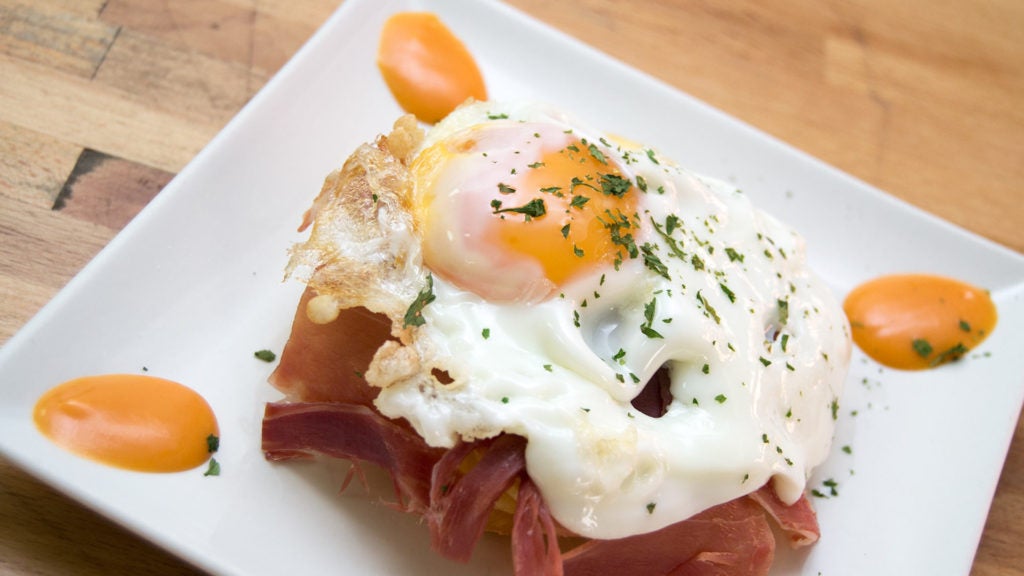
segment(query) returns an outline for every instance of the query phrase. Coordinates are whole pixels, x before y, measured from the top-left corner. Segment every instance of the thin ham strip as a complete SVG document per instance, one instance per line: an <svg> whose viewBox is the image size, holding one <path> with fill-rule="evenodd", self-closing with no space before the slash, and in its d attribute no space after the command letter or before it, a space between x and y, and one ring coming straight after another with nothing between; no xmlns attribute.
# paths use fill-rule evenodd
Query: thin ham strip
<svg viewBox="0 0 1024 576"><path fill-rule="evenodd" d="M478 463L460 477L455 474L453 463L456 457L444 459L437 466L443 469L433 475L434 495L427 518L434 549L446 557L460 561L468 561L477 542L483 534L487 521L496 501L525 469L525 439L519 436L503 435L482 445L487 449ZM456 448L452 451L458 456L466 456L465 448Z"/></svg>
<svg viewBox="0 0 1024 576"><path fill-rule="evenodd" d="M423 513L427 510L430 500L430 480L433 467L445 450L429 447L410 427L388 419L366 406L328 402L313 403L270 403L266 405L263 423L262 446L267 460L278 460L313 456L318 454L355 461L370 461L389 471L394 479L399 508L407 511Z"/></svg>
<svg viewBox="0 0 1024 576"><path fill-rule="evenodd" d="M513 530L511 535L514 566L514 576L535 576L541 574L551 576L563 576L563 566L557 538L557 527L548 510L539 491L530 479L524 473L518 491Z"/></svg>
<svg viewBox="0 0 1024 576"><path fill-rule="evenodd" d="M385 316L373 313L363 308L343 309L336 320L327 324L315 324L306 317L306 304L316 294L308 287L302 297L295 314L290 336L281 355L279 364L269 378L270 383L293 399L309 402L325 402L329 401L370 406L379 389L368 385L362 378L375 352L390 335L390 322Z"/></svg>
<svg viewBox="0 0 1024 576"><path fill-rule="evenodd" d="M591 540L563 555L564 576L595 576L611 574L618 576L697 576L705 575L758 576L767 574L774 555L774 537L763 510L758 504L747 498L740 498L710 509L689 519L650 533L614 540Z"/></svg>
<svg viewBox="0 0 1024 576"><path fill-rule="evenodd" d="M809 500L804 494L793 505L788 505L780 500L770 481L759 490L751 494L750 498L759 503L775 521L787 536L790 547L797 548L814 544L820 538L820 531L815 512Z"/></svg>

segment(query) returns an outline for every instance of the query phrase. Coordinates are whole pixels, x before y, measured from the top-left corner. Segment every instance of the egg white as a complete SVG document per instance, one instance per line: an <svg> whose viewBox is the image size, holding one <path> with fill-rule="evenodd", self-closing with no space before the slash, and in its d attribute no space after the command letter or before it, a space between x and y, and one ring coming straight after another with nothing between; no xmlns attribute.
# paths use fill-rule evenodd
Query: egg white
<svg viewBox="0 0 1024 576"><path fill-rule="evenodd" d="M640 195L633 234L666 269L661 275L651 261L639 256L596 271L561 287L557 296L538 302L491 302L433 273L433 300L421 309L423 324L413 329L407 345L418 360L419 373L384 381L376 405L385 416L407 419L430 445L449 447L457 442L511 433L527 437L526 467L558 522L579 535L596 538L615 538L652 531L751 492L773 479L779 496L788 503L800 498L811 470L827 457L832 438L835 410L850 356L849 330L843 312L826 286L806 267L803 242L794 231L754 207L743 193L724 183L696 175L641 147L607 144L615 141L545 106L519 103L478 103L458 109L428 133L421 150L471 127L500 122L549 123L601 144L603 153L622 166L625 177L646 182L646 193L636 186L628 193ZM672 401L663 417L649 417L629 404L662 365L670 369ZM444 384L429 372L443 369L453 381ZM387 362L389 354L378 354L377 363Z"/></svg>

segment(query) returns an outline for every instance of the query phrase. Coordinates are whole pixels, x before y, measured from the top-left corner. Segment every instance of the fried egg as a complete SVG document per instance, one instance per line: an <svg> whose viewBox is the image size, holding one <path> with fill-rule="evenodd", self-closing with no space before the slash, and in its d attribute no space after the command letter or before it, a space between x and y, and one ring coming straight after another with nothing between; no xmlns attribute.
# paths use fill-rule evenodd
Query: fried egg
<svg viewBox="0 0 1024 576"><path fill-rule="evenodd" d="M527 438L527 470L559 523L582 537L615 538L653 531L772 483L785 503L798 500L813 469L827 457L850 352L849 326L830 290L806 266L803 241L795 231L753 207L746 195L728 184L691 173L654 150L592 129L563 113L541 104L479 102L462 106L418 139L408 120L387 138L356 152L343 174L332 175L313 210L315 225L310 241L296 248L292 266L321 294L310 304L310 316L327 322L338 308L360 305L391 317L396 339L381 347L364 377L381 390L375 405L386 417L406 419L430 445L441 447L509 432ZM658 373L667 374L664 413L646 414L632 403ZM341 180L357 181L338 194L334 187Z"/></svg>

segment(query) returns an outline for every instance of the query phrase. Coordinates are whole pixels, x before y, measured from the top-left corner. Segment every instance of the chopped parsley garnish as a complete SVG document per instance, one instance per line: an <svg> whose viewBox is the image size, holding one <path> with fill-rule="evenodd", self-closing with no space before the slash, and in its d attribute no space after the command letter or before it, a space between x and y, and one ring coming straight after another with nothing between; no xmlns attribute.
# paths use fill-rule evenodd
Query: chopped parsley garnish
<svg viewBox="0 0 1024 576"><path fill-rule="evenodd" d="M553 371L553 366L550 364L544 364L543 367L546 371L551 372Z"/></svg>
<svg viewBox="0 0 1024 576"><path fill-rule="evenodd" d="M545 166L545 162L541 162L537 161L539 162L535 162L528 165L529 168L534 169L539 168Z"/></svg>
<svg viewBox="0 0 1024 576"><path fill-rule="evenodd" d="M595 144L591 143L588 146L588 150L592 157L601 163L606 165L608 164L607 159L603 153L597 148Z"/></svg>
<svg viewBox="0 0 1024 576"><path fill-rule="evenodd" d="M585 255L583 250L579 248L578 248L574 243L573 248L574 255L581 258Z"/></svg>
<svg viewBox="0 0 1024 576"><path fill-rule="evenodd" d="M781 335L781 339L780 342L783 352L787 352L787 346L789 338L789 334L785 333Z"/></svg>
<svg viewBox="0 0 1024 576"><path fill-rule="evenodd" d="M725 250L731 262L738 261L743 264L744 259L744 255L740 254L734 249L728 246Z"/></svg>
<svg viewBox="0 0 1024 576"><path fill-rule="evenodd" d="M912 342L912 346L916 353L923 358L927 358L933 352L933 348L927 340L923 339L914 339Z"/></svg>
<svg viewBox="0 0 1024 576"><path fill-rule="evenodd" d="M720 404L724 403L727 399L727 398L724 394L720 394L714 397L714 399Z"/></svg>
<svg viewBox="0 0 1024 576"><path fill-rule="evenodd" d="M671 280L667 267L654 252L654 246L650 243L645 243L640 247L646 267L667 280Z"/></svg>
<svg viewBox="0 0 1024 576"><path fill-rule="evenodd" d="M700 271L705 270L705 265L702 259L698 255L693 255L691 259L691 264L695 270Z"/></svg>
<svg viewBox="0 0 1024 576"><path fill-rule="evenodd" d="M664 338L663 336L652 328L653 321L656 307L656 298L652 298L650 302L645 305L644 312L645 323L641 325L641 332L649 338L656 339Z"/></svg>
<svg viewBox="0 0 1024 576"><path fill-rule="evenodd" d="M674 214L671 214L666 217L665 226L665 233L671 235L675 229L679 227L680 223L679 217Z"/></svg>
<svg viewBox="0 0 1024 576"><path fill-rule="evenodd" d="M601 189L606 195L610 195L620 197L624 196L632 186L631 181L616 174L601 174L600 178L601 184Z"/></svg>
<svg viewBox="0 0 1024 576"><path fill-rule="evenodd" d="M772 363L771 361L763 357L759 357L759 361L766 367L770 366Z"/></svg>
<svg viewBox="0 0 1024 576"><path fill-rule="evenodd" d="M497 114L489 113L487 117L490 120L508 119L509 118L508 114L504 113Z"/></svg>
<svg viewBox="0 0 1024 576"><path fill-rule="evenodd" d="M655 155L655 153L652 149L648 149L645 151L648 158L655 164L660 164Z"/></svg>
<svg viewBox="0 0 1024 576"><path fill-rule="evenodd" d="M575 195L571 201L569 206L580 209L589 201L589 197L581 195Z"/></svg>
<svg viewBox="0 0 1024 576"><path fill-rule="evenodd" d="M503 183L498 183L497 188L498 186L499 193L504 194L511 194L515 193L516 189Z"/></svg>
<svg viewBox="0 0 1024 576"><path fill-rule="evenodd" d="M626 353L625 349L620 348L616 354L611 358L616 361L621 365L623 365L625 361L624 360Z"/></svg>
<svg viewBox="0 0 1024 576"><path fill-rule="evenodd" d="M221 470L220 466L218 462L215 458L210 458L207 470L203 474L203 476L219 476Z"/></svg>
<svg viewBox="0 0 1024 576"><path fill-rule="evenodd" d="M717 324L721 324L721 320L716 311L707 301L702 295L700 290L697 291L696 298L701 304L705 309L708 314L712 317Z"/></svg>
<svg viewBox="0 0 1024 576"><path fill-rule="evenodd" d="M844 445L841 449L844 453L848 454L852 454L852 448L848 445Z"/></svg>
<svg viewBox="0 0 1024 576"><path fill-rule="evenodd" d="M777 300L778 312L778 319L780 326L784 326L787 324L789 315L788 300Z"/></svg>
<svg viewBox="0 0 1024 576"><path fill-rule="evenodd" d="M561 192L561 187L557 186L548 187L540 188L539 192L545 193L549 193L554 194L560 197L562 196Z"/></svg>
<svg viewBox="0 0 1024 576"><path fill-rule="evenodd" d="M218 451L219 447L219 437L213 434L209 434L206 439L207 447L209 453L213 453Z"/></svg>
<svg viewBox="0 0 1024 576"><path fill-rule="evenodd" d="M254 357L265 362L271 362L276 359L276 355L272 350L264 349L254 352Z"/></svg>
<svg viewBox="0 0 1024 576"><path fill-rule="evenodd" d="M638 175L636 177L636 182L638 187L641 191L646 192L648 188L646 180L642 176Z"/></svg>
<svg viewBox="0 0 1024 576"><path fill-rule="evenodd" d="M709 364L705 363L702 367L702 373L705 374L709 374L710 370L710 368Z"/></svg>
<svg viewBox="0 0 1024 576"><path fill-rule="evenodd" d="M958 360L970 350L962 343L957 343L956 345L938 354L931 362L931 366L936 366L943 363Z"/></svg>
<svg viewBox="0 0 1024 576"><path fill-rule="evenodd" d="M959 320L959 327L962 331L966 332L970 332L971 331L971 327L969 323L963 320Z"/></svg>
<svg viewBox="0 0 1024 576"><path fill-rule="evenodd" d="M734 293L723 283L719 283L719 285L722 290L728 298L730 302L735 302L736 298Z"/></svg>
<svg viewBox="0 0 1024 576"><path fill-rule="evenodd" d="M435 296L433 292L433 284L432 275L428 273L426 286L419 293L407 310L404 316L403 328L411 326L420 326L426 323L421 313L424 307L435 300Z"/></svg>
<svg viewBox="0 0 1024 576"><path fill-rule="evenodd" d="M501 398L501 402L505 404L507 404L509 401L509 397L507 396L505 396Z"/></svg>
<svg viewBox="0 0 1024 576"><path fill-rule="evenodd" d="M489 339L490 335L490 329L488 328L483 328L481 334L484 339Z"/></svg>
<svg viewBox="0 0 1024 576"><path fill-rule="evenodd" d="M830 405L831 413L833 420L837 420L838 416L839 405L837 397L833 399Z"/></svg>
<svg viewBox="0 0 1024 576"><path fill-rule="evenodd" d="M500 208L500 201L492 201L491 205L494 209L493 214L506 213L506 212L524 214L527 220L534 217L539 217L546 214L546 210L543 198L535 198L523 206L510 208ZM497 206L494 202L498 202Z"/></svg>
<svg viewBox="0 0 1024 576"><path fill-rule="evenodd" d="M652 514L656 507L656 503L652 502L646 505L646 508L649 514Z"/></svg>
<svg viewBox="0 0 1024 576"><path fill-rule="evenodd" d="M560 230L563 237L563 238L567 238L568 235L570 231L570 224L566 224Z"/></svg>

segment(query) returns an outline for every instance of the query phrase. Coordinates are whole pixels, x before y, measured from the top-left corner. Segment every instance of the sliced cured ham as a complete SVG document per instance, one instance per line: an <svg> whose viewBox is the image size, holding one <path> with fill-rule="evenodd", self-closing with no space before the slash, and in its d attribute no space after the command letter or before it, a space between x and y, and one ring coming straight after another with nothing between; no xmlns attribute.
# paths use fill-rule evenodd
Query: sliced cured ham
<svg viewBox="0 0 1024 576"><path fill-rule="evenodd" d="M431 448L405 421L385 418L372 406L377 391L361 378L374 353L390 336L388 319L360 308L344 310L336 321L322 326L307 320L304 309L313 292L306 290L296 315L290 338L271 380L291 401L267 404L263 424L263 449L268 460L274 461L323 455L355 462L372 462L391 473L400 509L425 516L434 549L452 560L468 561L478 540L494 519L497 502L515 497L515 504L502 512L512 512L511 537L515 576L580 576L612 574L619 576L756 576L766 574L773 560L775 541L768 518L775 520L793 547L811 545L819 536L816 514L805 496L789 507L779 499L770 483L752 494L720 505L688 519L653 532L615 540L590 540L565 552L559 549L559 538L567 532L554 521L542 496L525 471L525 438L509 435L473 442L462 442L450 449ZM650 416L660 417L671 397L667 389L667 374L661 371L633 405Z"/></svg>
<svg viewBox="0 0 1024 576"><path fill-rule="evenodd" d="M759 490L751 494L750 498L760 504L775 521L787 536L789 545L795 548L811 545L820 538L820 532L815 511L805 494L791 506L786 504L780 500L770 481Z"/></svg>
<svg viewBox="0 0 1024 576"><path fill-rule="evenodd" d="M340 311L338 319L326 324L314 324L306 315L307 302L316 294L310 289L305 289L294 317L290 336L281 355L279 364L268 381L292 399L310 402L339 402L370 406L379 389L368 385L362 378L375 352L390 335L390 322L385 316L373 313L363 308L351 308Z"/></svg>
<svg viewBox="0 0 1024 576"><path fill-rule="evenodd" d="M271 403L266 405L262 434L262 446L267 460L283 460L320 454L331 457L350 460L354 462L369 461L389 471L394 479L399 508L412 512L426 513L430 500L430 481L434 464L444 455L444 450L430 447L409 427L388 419L366 406L328 402L312 403Z"/></svg>
<svg viewBox="0 0 1024 576"><path fill-rule="evenodd" d="M594 576L612 574L619 576L690 576L705 575L754 576L767 574L774 555L774 538L763 509L756 503L744 497L715 507L689 519L650 533L614 540L592 540L563 555L564 576Z"/></svg>

